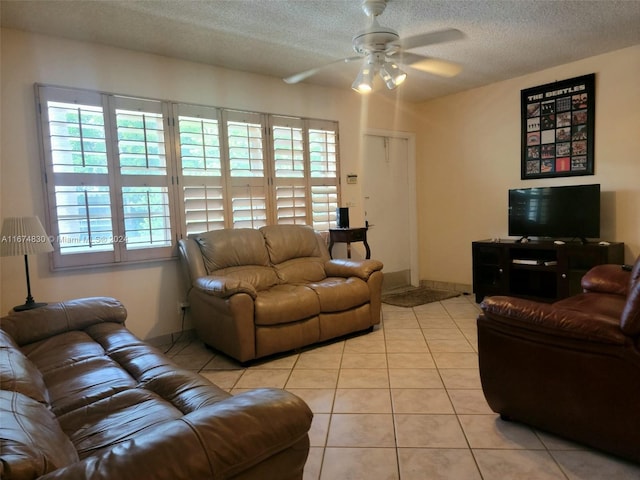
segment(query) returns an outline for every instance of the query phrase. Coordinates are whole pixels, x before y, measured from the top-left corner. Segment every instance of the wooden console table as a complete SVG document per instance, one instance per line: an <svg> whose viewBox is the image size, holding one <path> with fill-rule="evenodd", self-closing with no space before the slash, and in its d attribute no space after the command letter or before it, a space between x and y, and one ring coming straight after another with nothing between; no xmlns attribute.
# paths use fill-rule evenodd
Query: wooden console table
<svg viewBox="0 0 640 480"><path fill-rule="evenodd" d="M532 241L525 243L505 239L497 241L487 240L472 242L473 288L478 304L485 296L496 295L506 295L551 302L577 294L582 292L581 278L589 269L597 265L609 263L622 264L624 260L624 243L613 242L602 245L596 242L583 243L577 242L568 242L564 244L556 244L551 241Z"/></svg>
<svg viewBox="0 0 640 480"><path fill-rule="evenodd" d="M366 259L370 259L370 249L367 240L367 227L361 227L359 228L348 228L330 229L329 232L329 247L328 245L329 252L332 258L332 249L335 243L347 243L347 258L351 258L351 242L363 242L366 252Z"/></svg>

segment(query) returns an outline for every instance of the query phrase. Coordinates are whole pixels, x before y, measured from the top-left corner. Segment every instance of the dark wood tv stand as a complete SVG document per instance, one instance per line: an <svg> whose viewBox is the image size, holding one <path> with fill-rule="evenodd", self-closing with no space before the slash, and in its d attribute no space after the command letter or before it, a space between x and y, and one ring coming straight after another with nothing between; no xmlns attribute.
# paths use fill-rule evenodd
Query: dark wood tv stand
<svg viewBox="0 0 640 480"><path fill-rule="evenodd" d="M496 295L506 295L545 301L555 301L581 292L580 280L587 271L595 265L609 263L620 264L624 263L624 243L612 242L608 245L601 245L597 242L584 243L577 241L559 245L551 241L530 241L524 244L514 240L502 240L485 240L472 242L473 270L473 288L478 304L485 296Z"/></svg>

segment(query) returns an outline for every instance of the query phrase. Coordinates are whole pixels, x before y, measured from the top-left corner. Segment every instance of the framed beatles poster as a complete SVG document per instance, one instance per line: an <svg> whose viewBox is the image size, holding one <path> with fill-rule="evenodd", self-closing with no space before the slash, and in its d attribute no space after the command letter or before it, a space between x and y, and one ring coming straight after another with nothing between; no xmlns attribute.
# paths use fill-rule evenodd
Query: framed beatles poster
<svg viewBox="0 0 640 480"><path fill-rule="evenodd" d="M594 174L595 73L527 89L521 91L522 127L521 179L533 179Z"/></svg>

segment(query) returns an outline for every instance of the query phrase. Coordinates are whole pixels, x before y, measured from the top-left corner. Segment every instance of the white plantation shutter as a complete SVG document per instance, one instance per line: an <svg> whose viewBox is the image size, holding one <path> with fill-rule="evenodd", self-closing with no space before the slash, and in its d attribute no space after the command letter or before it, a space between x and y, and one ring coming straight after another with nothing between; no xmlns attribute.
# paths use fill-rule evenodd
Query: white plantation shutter
<svg viewBox="0 0 640 480"><path fill-rule="evenodd" d="M186 235L225 228L225 205L222 187L209 186L205 185L195 186L184 185L182 189L184 201L184 208Z"/></svg>
<svg viewBox="0 0 640 480"><path fill-rule="evenodd" d="M310 163L311 205L313 228L319 231L326 231L336 224L336 210L339 204L339 161L337 143L338 145L338 126L337 122L309 120L308 139Z"/></svg>
<svg viewBox="0 0 640 480"><path fill-rule="evenodd" d="M53 240L52 265L55 269L165 259L175 257L177 239L191 234L224 228L256 228L272 224L308 224L319 230L328 230L335 221L339 195L338 123L334 122L167 102L70 88L35 85L46 193L47 229Z"/></svg>
<svg viewBox="0 0 640 480"><path fill-rule="evenodd" d="M176 128L179 141L180 168L179 179L183 220L187 235L225 228L225 201L222 162L222 151L220 135L220 114L218 109L188 105L174 105L174 117L178 117Z"/></svg>
<svg viewBox="0 0 640 480"><path fill-rule="evenodd" d="M307 217L308 196L306 186L282 186L276 184L275 188L276 208L276 216L278 224L308 224Z"/></svg>
<svg viewBox="0 0 640 480"><path fill-rule="evenodd" d="M113 231L111 209L111 201L108 187L83 185L78 186L56 185L55 190L56 211L58 230L57 241L60 254L64 255L78 253L109 251L114 251L113 242L109 241L113 236Z"/></svg>
<svg viewBox="0 0 640 480"><path fill-rule="evenodd" d="M146 186L134 186L122 187L122 196L126 243L127 249L132 249L167 247L171 247L170 207L169 209L168 187L157 187L145 185Z"/></svg>
<svg viewBox="0 0 640 480"><path fill-rule="evenodd" d="M258 228L267 225L267 211L266 188L256 185L247 184L243 186L234 186L232 189L232 224L233 228Z"/></svg>
<svg viewBox="0 0 640 480"><path fill-rule="evenodd" d="M42 141L45 177L47 189L48 231L53 241L53 265L57 268L71 267L91 263L112 263L116 257L114 245L114 227L112 217L112 206L114 202L114 192L110 174L112 168L109 162L107 150L109 143L108 133L106 127L104 97L98 93L49 87L35 91L41 117Z"/></svg>
<svg viewBox="0 0 640 480"><path fill-rule="evenodd" d="M75 103L48 101L46 107L49 121L51 162L53 167L53 171L57 173L92 174L104 174L108 173L106 146L106 135L104 123L104 116L100 95L85 95L85 101L94 101L97 105L84 105L74 102L81 102L83 99L77 97L68 99Z"/></svg>
<svg viewBox="0 0 640 480"><path fill-rule="evenodd" d="M308 169L307 164L304 134L304 121L298 118L271 116L271 134L273 150L275 213L275 221L279 224L309 224L308 206L309 190L307 176Z"/></svg>
<svg viewBox="0 0 640 480"><path fill-rule="evenodd" d="M303 120L298 118L292 118L277 116L273 116L271 124L273 141L274 167L276 178L293 178L304 179L306 171L304 153Z"/></svg>
<svg viewBox="0 0 640 480"><path fill-rule="evenodd" d="M313 217L312 224L315 230L320 231L327 231L336 225L336 210L339 203L337 186L325 185L311 186L311 196L313 208L312 215Z"/></svg>
<svg viewBox="0 0 640 480"><path fill-rule="evenodd" d="M118 164L120 173L117 184L121 193L120 200L125 249L122 253L125 260L136 260L168 257L170 253L175 235L172 228L170 199L171 177L167 161L167 152L170 143L164 127L164 119L168 117L164 104L158 101L137 99L122 97L113 97L115 130L117 135Z"/></svg>
<svg viewBox="0 0 640 480"><path fill-rule="evenodd" d="M338 165L337 148L337 124L330 122L315 121L310 123L309 134L309 144L311 171L311 178L337 178Z"/></svg>
<svg viewBox="0 0 640 480"><path fill-rule="evenodd" d="M267 213L267 200L268 178L265 163L264 138L263 133L265 129L263 115L249 112L227 111L223 113L224 123L224 131L227 142L228 168L229 175L227 179L232 214L231 227L236 228L258 228L268 224Z"/></svg>
<svg viewBox="0 0 640 480"><path fill-rule="evenodd" d="M224 116L225 120L229 167L230 177L257 178L264 178L265 174L264 149L264 140L263 136L264 126L262 115L256 113L233 111L227 111Z"/></svg>

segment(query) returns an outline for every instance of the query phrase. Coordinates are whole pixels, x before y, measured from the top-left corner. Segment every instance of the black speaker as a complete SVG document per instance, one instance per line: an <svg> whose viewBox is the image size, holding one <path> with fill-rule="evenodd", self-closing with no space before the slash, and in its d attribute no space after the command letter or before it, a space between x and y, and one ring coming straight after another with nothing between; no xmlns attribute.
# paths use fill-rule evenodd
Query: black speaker
<svg viewBox="0 0 640 480"><path fill-rule="evenodd" d="M349 228L349 211L348 207L346 208L337 208L336 211L336 219L337 227L340 228Z"/></svg>

